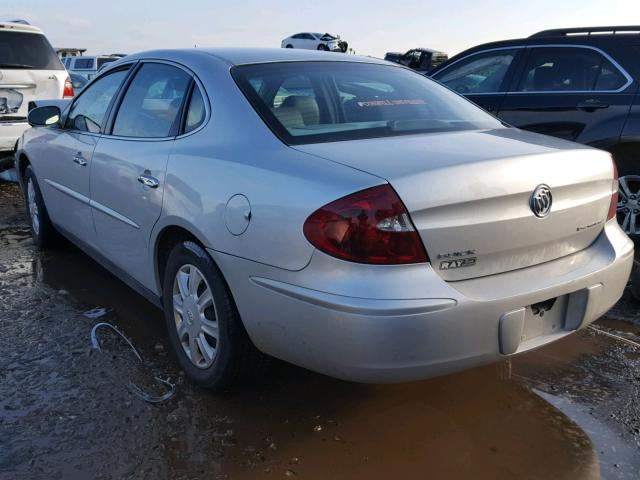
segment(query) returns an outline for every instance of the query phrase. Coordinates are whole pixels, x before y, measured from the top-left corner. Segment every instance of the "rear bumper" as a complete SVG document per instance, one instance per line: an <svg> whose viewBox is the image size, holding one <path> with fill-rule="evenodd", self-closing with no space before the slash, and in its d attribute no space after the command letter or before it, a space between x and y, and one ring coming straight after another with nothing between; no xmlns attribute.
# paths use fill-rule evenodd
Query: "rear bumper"
<svg viewBox="0 0 640 480"><path fill-rule="evenodd" d="M588 248L573 255L532 267L476 279L445 283L427 264L386 267L350 264L316 252L308 266L297 272L285 271L211 251L229 283L247 331L257 347L266 353L309 369L343 379L375 383L409 381L440 375L496 361L509 355L532 349L561 338L592 322L608 310L621 296L633 264L633 244L614 221L610 221L596 241ZM530 305L556 298L553 307L542 316L534 315Z"/></svg>
<svg viewBox="0 0 640 480"><path fill-rule="evenodd" d="M12 154L15 148L17 141L24 132L29 128L29 124L25 121L23 122L0 122L0 157L6 156Z"/></svg>

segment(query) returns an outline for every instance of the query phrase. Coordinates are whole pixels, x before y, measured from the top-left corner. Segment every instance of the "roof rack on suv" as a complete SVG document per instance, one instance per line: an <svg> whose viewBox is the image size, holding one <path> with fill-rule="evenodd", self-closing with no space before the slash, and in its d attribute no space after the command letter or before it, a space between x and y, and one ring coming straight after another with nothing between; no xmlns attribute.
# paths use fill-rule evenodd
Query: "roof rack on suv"
<svg viewBox="0 0 640 480"><path fill-rule="evenodd" d="M604 26L602 27L583 27L575 28L553 29L541 31L530 36L529 38L553 37L556 36L583 35L600 34L629 34L631 33L640 34L640 26Z"/></svg>

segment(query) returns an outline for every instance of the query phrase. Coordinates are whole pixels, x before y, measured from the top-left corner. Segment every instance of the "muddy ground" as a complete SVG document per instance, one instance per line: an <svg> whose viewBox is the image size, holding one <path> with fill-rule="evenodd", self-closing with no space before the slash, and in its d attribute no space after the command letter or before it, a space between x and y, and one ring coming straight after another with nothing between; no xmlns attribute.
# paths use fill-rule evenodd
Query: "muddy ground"
<svg viewBox="0 0 640 480"><path fill-rule="evenodd" d="M504 363L431 380L401 385L373 386L338 381L275 361L261 379L227 394L211 394L184 381L168 348L161 313L70 244L44 253L32 247L17 186L0 182L0 479L252 479L256 478L355 479L471 478L478 479L640 479L640 350L591 330L582 331L552 345ZM627 296L607 317L597 327L640 341L640 305ZM117 335L100 329L101 351L91 348L90 332L98 320L114 323L132 339L146 362L141 364ZM176 383L177 394L156 406L141 400L127 387L130 382L157 396L165 392L154 376ZM101 319L89 318L84 314L98 306L108 311Z"/></svg>

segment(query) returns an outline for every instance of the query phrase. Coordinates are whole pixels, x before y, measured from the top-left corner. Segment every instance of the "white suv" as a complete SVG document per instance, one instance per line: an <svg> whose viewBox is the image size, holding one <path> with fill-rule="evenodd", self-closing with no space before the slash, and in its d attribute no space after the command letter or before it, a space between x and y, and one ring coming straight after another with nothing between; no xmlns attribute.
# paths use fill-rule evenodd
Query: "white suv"
<svg viewBox="0 0 640 480"><path fill-rule="evenodd" d="M27 118L29 103L35 100L71 98L74 94L71 80L46 37L40 29L20 22L0 22L0 171L12 165L14 151L17 140L28 127Z"/></svg>

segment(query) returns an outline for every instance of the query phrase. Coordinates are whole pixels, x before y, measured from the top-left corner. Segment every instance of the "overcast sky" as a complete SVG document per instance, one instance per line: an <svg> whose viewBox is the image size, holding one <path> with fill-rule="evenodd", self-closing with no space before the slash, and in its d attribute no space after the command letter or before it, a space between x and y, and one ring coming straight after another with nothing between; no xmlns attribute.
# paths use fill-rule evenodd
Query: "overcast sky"
<svg viewBox="0 0 640 480"><path fill-rule="evenodd" d="M75 1L59 0L1 0L0 5L0 20L22 18L43 29L55 47L85 47L89 54L126 53L157 48L238 46L279 47L282 38L301 31L328 32L341 35L358 54L381 56L387 51L405 51L413 47L428 47L446 51L451 55L474 45L488 41L527 36L540 30L558 27L640 24L640 0L435 0L429 1L323 0L308 2L301 0L238 0L234 1L200 0L129 0Z"/></svg>

